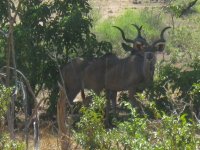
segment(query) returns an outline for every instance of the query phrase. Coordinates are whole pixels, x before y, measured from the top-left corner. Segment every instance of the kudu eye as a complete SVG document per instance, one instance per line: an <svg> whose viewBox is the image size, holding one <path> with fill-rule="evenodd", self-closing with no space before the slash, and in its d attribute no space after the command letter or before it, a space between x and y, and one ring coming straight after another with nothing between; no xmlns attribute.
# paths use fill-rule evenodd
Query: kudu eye
<svg viewBox="0 0 200 150"><path fill-rule="evenodd" d="M165 43L158 43L155 45L156 51L162 52L163 51L165 47Z"/></svg>
<svg viewBox="0 0 200 150"><path fill-rule="evenodd" d="M156 41L152 44L155 49L155 51L159 51L162 52L164 50L165 46L166 39L165 41L164 36L164 34L166 30L172 28L170 27L166 27L161 31L160 38L160 39Z"/></svg>
<svg viewBox="0 0 200 150"><path fill-rule="evenodd" d="M136 42L136 44L135 45L138 50L143 50L144 49L144 45L140 42Z"/></svg>

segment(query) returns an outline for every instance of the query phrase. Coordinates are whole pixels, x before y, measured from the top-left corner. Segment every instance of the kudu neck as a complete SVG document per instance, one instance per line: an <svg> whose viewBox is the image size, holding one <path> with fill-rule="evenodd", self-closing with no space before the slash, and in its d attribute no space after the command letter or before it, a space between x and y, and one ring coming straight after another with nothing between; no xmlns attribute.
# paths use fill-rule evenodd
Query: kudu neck
<svg viewBox="0 0 200 150"><path fill-rule="evenodd" d="M145 82L145 83L149 83L153 81L153 79L155 68L156 58L154 58L154 59L150 61L146 59L145 58L144 56L143 61L143 67L142 65L143 71L143 75Z"/></svg>

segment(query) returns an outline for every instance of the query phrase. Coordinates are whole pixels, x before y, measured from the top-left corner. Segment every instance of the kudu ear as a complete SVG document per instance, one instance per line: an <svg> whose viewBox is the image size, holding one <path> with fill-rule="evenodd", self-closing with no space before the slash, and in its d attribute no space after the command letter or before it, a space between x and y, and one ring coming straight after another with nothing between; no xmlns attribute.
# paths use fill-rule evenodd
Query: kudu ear
<svg viewBox="0 0 200 150"><path fill-rule="evenodd" d="M155 51L159 51L162 52L164 50L165 46L166 39L165 41L164 36L165 31L171 28L172 27L165 27L161 32L160 37L161 38L157 41L153 43L153 47L155 48Z"/></svg>
<svg viewBox="0 0 200 150"><path fill-rule="evenodd" d="M165 42L158 42L160 43L156 43L155 46L155 51L159 51L160 52L164 51L165 46Z"/></svg>
<svg viewBox="0 0 200 150"><path fill-rule="evenodd" d="M120 44L122 45L122 47L125 51L129 51L133 54L137 53L136 52L136 50L128 45L127 45L124 43Z"/></svg>
<svg viewBox="0 0 200 150"><path fill-rule="evenodd" d="M132 51L133 48L128 45L124 43L121 44L123 49L126 51Z"/></svg>

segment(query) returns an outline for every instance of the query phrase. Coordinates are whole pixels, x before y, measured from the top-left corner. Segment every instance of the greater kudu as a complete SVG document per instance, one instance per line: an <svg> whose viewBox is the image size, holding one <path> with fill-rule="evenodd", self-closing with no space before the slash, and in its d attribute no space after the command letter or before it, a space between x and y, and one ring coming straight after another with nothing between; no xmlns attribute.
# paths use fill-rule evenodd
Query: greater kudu
<svg viewBox="0 0 200 150"><path fill-rule="evenodd" d="M116 102L117 92L118 90L106 89L106 88L106 82L108 82L105 75L109 72L112 68L113 67L121 61L121 59L117 58L115 57L117 56L113 56L111 57L105 57L105 58L102 62L102 59L100 59L96 61L91 63L85 68L83 76L83 90L84 88L88 89L92 89L96 94L100 93L104 88L106 91L107 98L111 100L113 105L114 115L116 111ZM133 25L137 30L138 34L134 40L133 40L126 38L124 33L122 29L116 26L113 26L118 29L119 29L122 35L123 40L127 43L129 43L133 44L133 47L131 47L124 43L122 43L122 46L125 51L130 51L131 53L131 55L139 55L143 56L144 54L144 48L147 44L147 43L146 39L141 36L141 34L142 26L138 27L137 25L133 24ZM108 102L107 100L108 105L110 104L109 100Z"/></svg>
<svg viewBox="0 0 200 150"><path fill-rule="evenodd" d="M157 51L161 51L160 52L164 50L165 43L164 34L165 31L171 27L167 27L162 30L160 35L160 39L152 43L151 45L147 43L145 39L143 38L139 32L140 38L143 42L135 41L125 41L128 42L134 42L134 47L130 47L126 44L126 49L128 46L130 50L136 51L136 53L125 58L121 59L117 59L112 66L107 69L108 68L105 68L103 73L104 75L104 79L100 80L97 76L100 72L98 71L102 69L101 66L97 63L98 64L93 63L85 68L83 75L83 88L88 88L88 86L91 90L93 86L94 87L95 84L96 86L101 85L101 88L103 88L107 90L107 91L111 91L115 93L118 91L122 91L127 90L129 91L129 96L132 97L135 95L136 88L140 86L142 84L147 84L153 80L153 77L155 68L156 58L155 54ZM107 113L106 117L108 117L108 113L110 108L110 103L108 99L106 113ZM121 31L123 39L127 39L125 38L124 33L122 29L118 27L115 27ZM138 105L134 99L133 101L131 101L132 105ZM106 62L112 61L112 60L108 58L107 57ZM87 83L92 83L91 85Z"/></svg>
<svg viewBox="0 0 200 150"><path fill-rule="evenodd" d="M141 36L141 29L142 27L139 28L138 26L134 25L137 28L138 32L138 37L137 41L126 39L123 31L121 28L114 26L121 32L122 36L122 37L126 42L133 43L134 43L132 48L124 43L122 43L122 47L127 51L133 51L135 55L131 55L126 58L122 59L111 69L109 71L106 75L107 82L108 84L104 87L108 89L125 90L129 90L129 88L133 92L132 88L139 86L139 84L144 83L148 83L148 82L153 80L153 77L155 68L156 58L155 53L158 51L163 51L165 46L165 42L164 35L165 31L171 27L167 27L162 30L160 35L160 39L154 42L150 45L146 40L146 39ZM121 74L118 73L120 72ZM109 86L112 85L111 87Z"/></svg>
<svg viewBox="0 0 200 150"><path fill-rule="evenodd" d="M158 51L163 51L165 44L164 33L169 27L163 29L160 35L160 39L154 42L150 46L142 36L140 32L141 28L135 26L138 30L140 38L143 42L139 42L139 40L134 41L126 39L124 33L122 29L118 27L117 28L121 31L123 39L127 42L132 42L134 46L132 48L124 43L122 45L124 49L133 51L135 55L131 55L123 59L119 59L114 55L109 55L91 62L78 58L74 60L63 68L63 75L65 83L66 89L66 93L71 103L75 97L80 90L87 89L91 89L98 93L104 89L111 92L115 93L118 91L127 90L132 91L129 93L131 97L135 94L135 89L142 84L149 83L147 82L152 81L156 61L155 52ZM110 103L108 99L107 104L106 117L106 121L108 121L108 114L110 107ZM135 101L132 101L133 106Z"/></svg>
<svg viewBox="0 0 200 150"><path fill-rule="evenodd" d="M95 59L91 60L87 60L82 58L76 58L74 59L70 62L65 65L62 70L62 74L64 81L67 95L70 103L72 103L77 94L81 91L82 97L86 97L84 95L83 88L91 89L97 93L97 94L101 92L105 87L104 80L105 74L110 68L114 66L119 59L113 54L106 54L106 55L100 58ZM138 43L143 40L141 37L141 31L142 27L139 28L138 26L134 25L138 31L138 35L135 39L135 40L126 39L123 30L122 32L121 30L124 41L128 43ZM135 54L135 49L133 48L127 47L129 46L124 43L122 43L122 47L127 51L131 51L132 54ZM98 83L94 82L98 80ZM116 96L116 93L112 94Z"/></svg>

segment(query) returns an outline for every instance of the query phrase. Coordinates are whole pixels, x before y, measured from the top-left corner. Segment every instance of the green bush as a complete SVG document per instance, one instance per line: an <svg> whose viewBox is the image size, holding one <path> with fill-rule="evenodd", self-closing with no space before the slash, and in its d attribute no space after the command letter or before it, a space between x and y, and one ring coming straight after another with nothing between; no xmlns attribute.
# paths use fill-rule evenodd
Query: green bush
<svg viewBox="0 0 200 150"><path fill-rule="evenodd" d="M200 95L196 95L194 101L190 94L195 85L199 83L200 70L198 66L199 66L199 61L195 60L191 63L189 63L187 67L181 67L179 68L175 66L170 62L166 62L158 63L156 69L155 73L154 82L152 86L147 90L150 96L150 100L155 102L156 103L156 107L161 110L167 112L173 112L173 107L177 108L182 103L189 103L192 105L200 105ZM189 106L187 106L184 112L189 114L190 118L193 112L198 112L199 110L196 106L194 110L192 110L191 110ZM171 98L167 95L170 90L172 94L172 96L170 97L175 97L173 98L177 99L177 103L174 103L174 100L175 99ZM190 69L188 69L188 66L190 66Z"/></svg>
<svg viewBox="0 0 200 150"><path fill-rule="evenodd" d="M12 90L12 88L6 88L4 85L0 84L0 122L3 118L4 120L4 116L7 110L8 105L10 102L10 98Z"/></svg>
<svg viewBox="0 0 200 150"><path fill-rule="evenodd" d="M25 148L25 147L24 143L20 142L16 140L14 141L9 138L8 134L6 134L3 130L2 132L3 127L1 125L3 119L5 119L4 117L8 108L8 104L10 103L10 99L12 91L12 88L7 88L3 85L0 84L0 149L3 150L24 150Z"/></svg>
<svg viewBox="0 0 200 150"><path fill-rule="evenodd" d="M25 144L22 142L16 140L14 141L9 138L8 134L4 134L6 133L0 135L0 149L3 150L24 150L25 148Z"/></svg>
<svg viewBox="0 0 200 150"><path fill-rule="evenodd" d="M171 0L168 6L167 7L167 8L174 16L179 17L180 17L186 13L187 10L188 12L187 7L188 7L190 3L194 2L194 0Z"/></svg>
<svg viewBox="0 0 200 150"><path fill-rule="evenodd" d="M200 13L200 2L198 1L194 8L194 10L198 13Z"/></svg>
<svg viewBox="0 0 200 150"><path fill-rule="evenodd" d="M106 133L103 123L104 109L103 109L105 105L105 99L103 98L101 98L93 94L92 95L94 98L93 102L91 103L89 108L83 107L80 110L83 115L80 120L81 121L77 123L78 131L74 135L78 143L83 146L84 149L100 149L102 144L102 140L100 139L103 139Z"/></svg>
<svg viewBox="0 0 200 150"><path fill-rule="evenodd" d="M146 117L141 117L137 113L135 109L128 103L124 102L125 107L130 110L130 114L129 118L125 121L121 122L116 122L116 127L112 129L105 129L103 125L103 113L105 101L105 98L94 96L93 102L89 108L83 108L82 111L83 115L78 125L78 129L74 133L75 138L80 145L85 149L99 149L103 150L116 149L134 149L138 150L143 149L165 149L169 150L174 149L198 149L200 145L200 140L196 134L200 128L199 124L192 121L188 122L186 118L188 116L185 114L181 115L177 114L165 115L167 114L160 113L160 119L151 120ZM154 106L154 111L158 111L157 110ZM149 105L153 106L150 101ZM145 95L143 98L147 98Z"/></svg>

